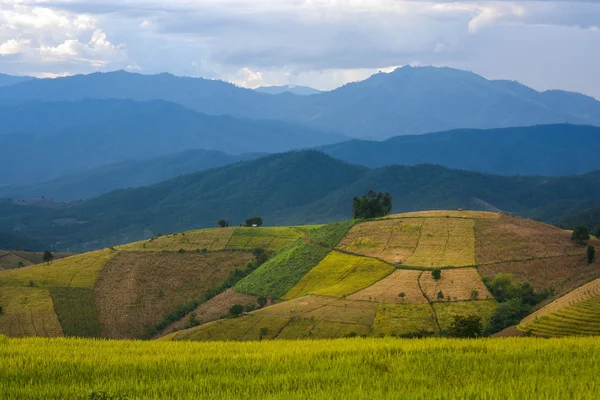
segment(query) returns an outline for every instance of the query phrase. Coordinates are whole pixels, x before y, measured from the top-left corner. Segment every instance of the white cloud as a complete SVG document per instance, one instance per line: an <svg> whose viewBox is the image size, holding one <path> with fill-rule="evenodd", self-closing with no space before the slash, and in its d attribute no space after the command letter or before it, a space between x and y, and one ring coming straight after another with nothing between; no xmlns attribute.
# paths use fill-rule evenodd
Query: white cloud
<svg viewBox="0 0 600 400"><path fill-rule="evenodd" d="M22 39L16 40L18 39L10 39L0 45L0 56L12 55L17 54L25 50L27 46L30 42L30 40Z"/></svg>

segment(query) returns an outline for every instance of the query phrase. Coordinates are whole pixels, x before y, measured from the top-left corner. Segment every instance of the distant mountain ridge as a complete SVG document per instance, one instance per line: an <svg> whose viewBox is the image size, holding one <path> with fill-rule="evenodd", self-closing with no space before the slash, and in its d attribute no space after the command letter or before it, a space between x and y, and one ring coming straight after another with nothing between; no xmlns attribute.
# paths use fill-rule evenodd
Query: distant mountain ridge
<svg viewBox="0 0 600 400"><path fill-rule="evenodd" d="M343 220L351 217L351 198L373 189L392 193L394 212L412 211L426 209L471 209L489 211L506 211L525 216L543 215L545 221L551 221L564 210L563 203L575 211L573 204L600 198L600 172L570 177L508 177L451 169L433 165L405 166L395 165L372 169L343 162L316 151L303 151L272 155L179 177L150 186L116 191L79 203L51 209L20 205L7 199L0 200L0 227L6 231L18 229L20 233L45 243L60 243L63 250L88 250L147 238L158 232L175 232L194 228L211 227L222 217L234 225L253 215L261 215L268 225L301 225Z"/></svg>
<svg viewBox="0 0 600 400"><path fill-rule="evenodd" d="M251 119L272 119L304 124L326 131L340 132L356 138L382 139L405 134L415 134L465 128L481 129L563 123L583 124L600 126L600 102L584 95L561 91L538 92L517 82L489 80L470 72L447 68L406 66L389 73L378 73L363 81L346 84L338 89L309 96L275 96L239 87L229 83L198 78L177 77L169 74L143 75L124 72L100 73L53 79L40 79L0 88L0 104L16 104L33 100L42 101L81 100L86 98L103 99L128 99L142 101L162 99L211 115L227 115Z"/></svg>
<svg viewBox="0 0 600 400"><path fill-rule="evenodd" d="M507 175L533 175L550 176L575 175L600 170L600 164L597 157L600 152L600 127L559 124L527 127L520 127L484 130L464 129L418 135L407 135L394 137L381 142L375 141L354 140L325 146L320 149L335 158L373 168L396 164L407 165L414 165L426 163L436 164L451 168L465 169L487 173Z"/></svg>
<svg viewBox="0 0 600 400"><path fill-rule="evenodd" d="M281 121L247 120L225 116L206 115L163 100L140 102L129 100L91 100L49 103L39 102L26 102L16 106L0 107L0 115L4 124L0 130L2 141L0 149L0 183L18 185L43 182L87 169L129 160L144 160L193 149L213 150L234 154L279 152L312 147L347 140L347 136L322 131Z"/></svg>
<svg viewBox="0 0 600 400"><path fill-rule="evenodd" d="M0 73L0 87L3 86L7 86L27 81L35 79L35 78L27 76L16 76L4 74Z"/></svg>
<svg viewBox="0 0 600 400"><path fill-rule="evenodd" d="M321 93L321 91L307 86L293 85L283 85L281 86L263 86L253 89L256 91L263 93L271 94L276 95L278 94L289 93L297 95L309 95Z"/></svg>

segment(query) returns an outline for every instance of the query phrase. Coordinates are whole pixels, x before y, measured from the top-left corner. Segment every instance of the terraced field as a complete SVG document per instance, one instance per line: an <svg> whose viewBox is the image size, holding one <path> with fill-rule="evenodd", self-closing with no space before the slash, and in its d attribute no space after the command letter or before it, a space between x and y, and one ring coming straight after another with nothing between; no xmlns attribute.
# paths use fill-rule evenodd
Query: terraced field
<svg viewBox="0 0 600 400"><path fill-rule="evenodd" d="M236 228L218 228L214 229L197 230L176 234L172 234L138 242L132 243L118 247L119 250L134 251L177 251L181 249L188 251L201 251L205 249L209 251L217 251L225 249L225 248Z"/></svg>
<svg viewBox="0 0 600 400"><path fill-rule="evenodd" d="M535 334L542 335L558 336L573 335L600 335L600 279L597 279L584 285L535 312L523 320L518 329L525 331L529 331Z"/></svg>
<svg viewBox="0 0 600 400"><path fill-rule="evenodd" d="M394 268L389 265L377 260L345 254L333 250L328 256L309 272L293 287L284 295L284 298L291 299L310 294L328 296L340 297L352 294L378 281L393 272Z"/></svg>
<svg viewBox="0 0 600 400"><path fill-rule="evenodd" d="M249 228L241 227L234 230L225 248L232 250L251 250L255 248L262 248L268 251L276 251L281 249L293 242L304 237L305 232L299 228L283 227L271 227Z"/></svg>
<svg viewBox="0 0 600 400"><path fill-rule="evenodd" d="M447 269L442 271L440 280L435 280L429 271L425 272L420 276L419 281L420 286L427 298L431 301L455 301L492 299L492 297L475 268L462 268L460 269ZM440 291L443 297L439 298Z"/></svg>
<svg viewBox="0 0 600 400"><path fill-rule="evenodd" d="M43 252L13 251L0 250L0 271L3 270L19 268L26 266L43 263ZM74 253L53 252L54 260L74 255Z"/></svg>

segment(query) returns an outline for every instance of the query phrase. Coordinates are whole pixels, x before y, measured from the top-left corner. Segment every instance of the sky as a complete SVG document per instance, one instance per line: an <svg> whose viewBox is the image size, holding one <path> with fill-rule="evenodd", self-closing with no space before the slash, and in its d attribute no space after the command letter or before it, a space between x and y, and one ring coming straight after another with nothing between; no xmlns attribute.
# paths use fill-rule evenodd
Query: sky
<svg viewBox="0 0 600 400"><path fill-rule="evenodd" d="M221 79L247 87L266 85L305 85L326 90L407 64L446 66L473 71L487 78L516 80L539 90L558 89L576 91L600 98L600 0L576 1L507 1L293 0L0 0L0 73L52 77L121 69L148 74L167 72L179 75Z"/></svg>

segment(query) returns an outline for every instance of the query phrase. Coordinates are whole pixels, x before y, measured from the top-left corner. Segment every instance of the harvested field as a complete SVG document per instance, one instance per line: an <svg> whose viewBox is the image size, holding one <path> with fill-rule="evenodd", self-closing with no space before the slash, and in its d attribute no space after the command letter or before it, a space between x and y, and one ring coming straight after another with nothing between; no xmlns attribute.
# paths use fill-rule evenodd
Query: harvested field
<svg viewBox="0 0 600 400"><path fill-rule="evenodd" d="M364 335L368 334L370 330L369 326L357 324L340 323L308 318L293 318L282 330L276 338L281 340L300 339L318 339L337 338L349 336Z"/></svg>
<svg viewBox="0 0 600 400"><path fill-rule="evenodd" d="M495 300L487 300L483 301L474 301L452 302L438 302L433 304L440 327L443 330L448 329L454 320L454 316L461 316L476 315L481 317L483 326L484 326L496 309L498 304Z"/></svg>
<svg viewBox="0 0 600 400"><path fill-rule="evenodd" d="M419 279L420 285L430 301L459 301L476 299L481 300L489 299L493 298L484 284L480 276L475 268L462 268L458 269L448 269L442 270L440 279L436 280L432 277L432 273L428 271L424 272ZM437 296L440 291L444 294L444 299L438 299ZM477 291L477 296L472 292Z"/></svg>
<svg viewBox="0 0 600 400"><path fill-rule="evenodd" d="M385 217L386 218L429 218L433 217L438 218L456 218L479 219L495 219L499 218L500 214L496 213L481 211L470 211L434 210L429 211L421 211L396 214L392 214Z"/></svg>
<svg viewBox="0 0 600 400"><path fill-rule="evenodd" d="M555 227L530 220L505 215L501 215L498 220L477 220L475 225L476 237L476 259L478 265L502 261L515 261L543 257L579 254L585 254L585 247L576 246L570 239L572 233Z"/></svg>
<svg viewBox="0 0 600 400"><path fill-rule="evenodd" d="M491 278L499 273L505 273L512 274L515 279L520 282L527 282L531 283L535 290L538 291L547 288L555 288L555 296L561 296L586 283L596 278L600 277L600 258L597 258L594 264L590 265L587 264L587 259L585 255L571 255L551 258L545 258L523 261L489 264L479 266L478 271L483 276L488 276Z"/></svg>
<svg viewBox="0 0 600 400"><path fill-rule="evenodd" d="M423 220L416 219L412 220L395 220L385 220L364 222L356 225L346 234L337 247L343 250L350 252L378 258L391 263L398 263L403 261L412 254L416 247L420 237Z"/></svg>
<svg viewBox="0 0 600 400"><path fill-rule="evenodd" d="M381 303L426 303L427 301L418 285L419 276L424 272L415 270L405 270L401 269L395 271L390 275L369 287L347 297L350 300L356 300L371 301ZM404 293L404 296L400 296L400 293Z"/></svg>
<svg viewBox="0 0 600 400"><path fill-rule="evenodd" d="M235 229L229 241L226 246L226 249L235 250L251 250L255 248L262 248L268 251L276 251L281 249L295 241L304 237L304 233L300 228L284 227L241 227Z"/></svg>
<svg viewBox="0 0 600 400"><path fill-rule="evenodd" d="M251 304L256 306L257 297L239 293L235 289L231 288L202 304L193 311L180 320L171 325L161 332L160 337L185 328L191 317L200 324L204 324L219 319L223 316L228 314L230 307L236 304L246 305Z"/></svg>
<svg viewBox="0 0 600 400"><path fill-rule="evenodd" d="M221 341L244 341L266 339L274 339L279 333L289 322L290 318L280 317L266 317L252 313L239 318L224 319L212 322L193 329L178 332L166 338L177 340L208 341L218 340Z"/></svg>
<svg viewBox="0 0 600 400"><path fill-rule="evenodd" d="M310 294L339 297L351 294L371 285L390 274L394 269L389 265L377 260L344 254L336 251L332 251L315 267L309 272L291 289L286 294L284 298L290 299Z"/></svg>
<svg viewBox="0 0 600 400"><path fill-rule="evenodd" d="M118 247L119 250L136 251L177 251L181 249L188 251L201 251L205 249L209 251L216 251L223 250L231 237L236 228L215 228L209 229L197 230L168 235L124 245Z"/></svg>
<svg viewBox="0 0 600 400"><path fill-rule="evenodd" d="M372 328L372 335L402 335L418 333L428 333L439 332L432 309L429 304L380 304Z"/></svg>
<svg viewBox="0 0 600 400"><path fill-rule="evenodd" d="M51 286L93 287L100 271L107 261L111 259L117 252L109 250L100 250L53 261L50 265L43 264L5 271L0 272L0 285L12 285L29 286L31 282L40 287Z"/></svg>
<svg viewBox="0 0 600 400"><path fill-rule="evenodd" d="M301 316L308 318L313 318L316 320L320 320L337 323L350 324L365 325L369 328L373 323L374 319L377 312L378 304L371 302L339 300L330 303L325 306L304 314Z"/></svg>
<svg viewBox="0 0 600 400"><path fill-rule="evenodd" d="M202 295L222 282L232 270L243 266L254 257L249 253L241 252L212 252L208 254L168 252L119 252L103 269L95 286L95 295L98 315L102 328L103 336L111 338L138 338L150 334L155 326L174 310L191 301L199 299Z"/></svg>
<svg viewBox="0 0 600 400"><path fill-rule="evenodd" d="M421 235L416 249L413 254L402 263L407 266L422 267L470 266L475 264L475 246L474 221L470 219L444 218L430 218L424 220L421 230Z"/></svg>
<svg viewBox="0 0 600 400"><path fill-rule="evenodd" d="M31 265L40 264L43 262L43 252L14 251L10 251L0 250L0 271L10 269L20 268ZM54 252L53 255L55 260L74 255L75 253Z"/></svg>
<svg viewBox="0 0 600 400"><path fill-rule="evenodd" d="M48 289L44 288L16 286L0 286L0 304L3 308L3 313L0 317L0 334L16 337L38 336L49 337L59 337L64 334L53 307L53 303Z"/></svg>

